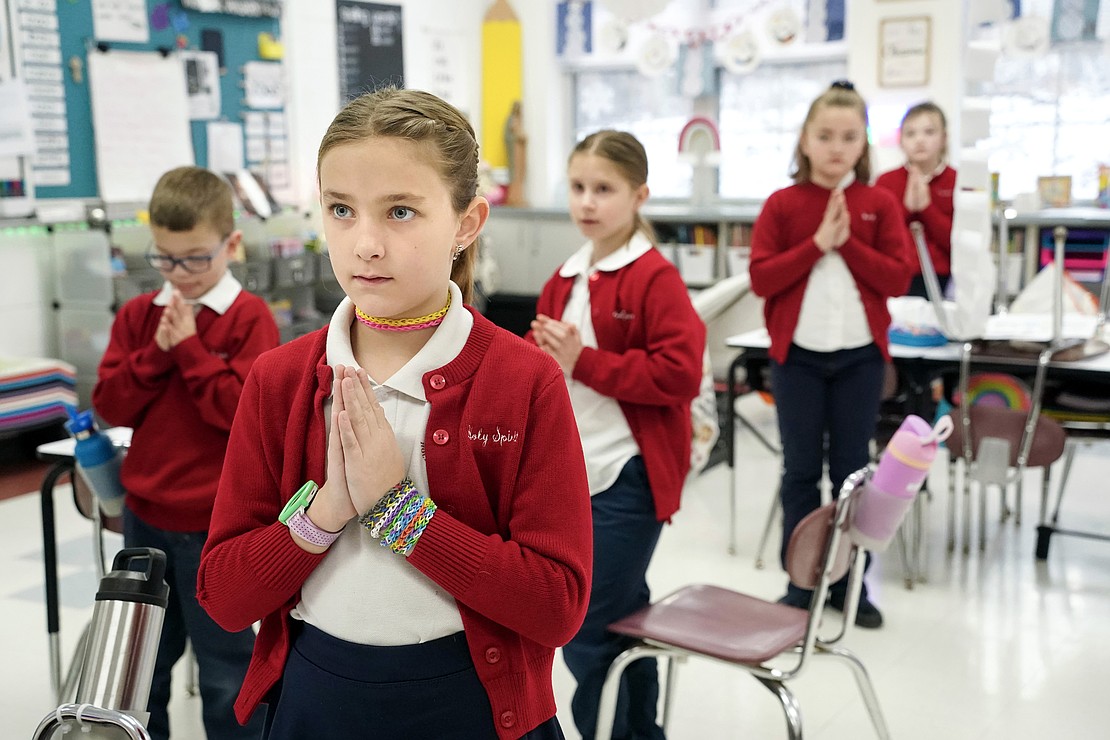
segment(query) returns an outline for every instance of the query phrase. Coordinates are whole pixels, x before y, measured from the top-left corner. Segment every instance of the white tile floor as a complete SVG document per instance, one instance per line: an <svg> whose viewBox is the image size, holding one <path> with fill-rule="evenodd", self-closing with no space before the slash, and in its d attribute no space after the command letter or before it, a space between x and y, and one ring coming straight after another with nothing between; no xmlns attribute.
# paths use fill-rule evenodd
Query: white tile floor
<svg viewBox="0 0 1110 740"><path fill-rule="evenodd" d="M996 522L997 497L993 497L986 552L949 555L944 548L945 497L939 474L933 477L935 492L928 514L927 582L910 591L903 588L901 566L893 549L878 558L869 576L873 596L888 621L881 631L853 631L844 644L859 654L870 670L893 737L899 740L1079 738L1110 738L1110 710L1104 702L1110 674L1110 543L1055 536L1047 562L1033 558L1039 477L1025 488L1027 521L1019 528ZM739 441L738 554L727 555L726 519L729 472L723 465L710 470L686 491L682 510L664 533L649 576L657 597L685 583L709 582L771 598L779 596L785 584L771 548L767 570L754 569L754 554L776 475L778 461L744 435ZM6 571L0 586L0 628L2 738L30 739L39 720L55 705L49 686L38 495L31 494L0 503L0 560ZM690 661L681 669L670 736L674 740L752 738L773 740L786 737L778 702L758 684L740 671L705 661ZM808 739L857 740L874 737L850 674L840 664L816 662L793 684L803 712ZM63 646L67 658L90 611L95 587L89 527L60 490L58 497ZM1107 478L1110 474L1110 444L1081 448L1073 470L1063 522L1075 528L1110 533ZM176 738L202 739L198 701L177 690L171 709ZM567 707L573 682L558 658L554 678L560 707ZM560 714L569 739L576 738L567 711Z"/></svg>

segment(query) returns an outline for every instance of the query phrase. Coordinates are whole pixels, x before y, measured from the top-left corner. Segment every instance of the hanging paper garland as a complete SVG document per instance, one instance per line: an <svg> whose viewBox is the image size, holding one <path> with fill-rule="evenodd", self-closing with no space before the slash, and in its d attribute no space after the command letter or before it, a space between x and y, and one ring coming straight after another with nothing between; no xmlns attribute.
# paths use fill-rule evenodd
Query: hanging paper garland
<svg viewBox="0 0 1110 740"><path fill-rule="evenodd" d="M653 33L637 50L636 66L644 76L653 77L660 75L675 63L676 56L676 50L673 44L664 36L658 33Z"/></svg>
<svg viewBox="0 0 1110 740"><path fill-rule="evenodd" d="M1049 22L1046 18L1035 16L1021 16L1006 25L1003 36L1003 49L1007 55L1039 57L1047 53L1050 46Z"/></svg>
<svg viewBox="0 0 1110 740"><path fill-rule="evenodd" d="M611 54L621 52L625 47L628 40L628 31L625 23L617 19L609 19L599 27L596 40L597 45L602 52Z"/></svg>
<svg viewBox="0 0 1110 740"><path fill-rule="evenodd" d="M795 41L800 33L802 28L801 18L790 6L783 6L770 14L767 23L768 34L780 44L785 46Z"/></svg>
<svg viewBox="0 0 1110 740"><path fill-rule="evenodd" d="M745 74L752 71L761 63L761 53L757 38L752 30L746 29L714 45L718 60L727 71L734 74Z"/></svg>

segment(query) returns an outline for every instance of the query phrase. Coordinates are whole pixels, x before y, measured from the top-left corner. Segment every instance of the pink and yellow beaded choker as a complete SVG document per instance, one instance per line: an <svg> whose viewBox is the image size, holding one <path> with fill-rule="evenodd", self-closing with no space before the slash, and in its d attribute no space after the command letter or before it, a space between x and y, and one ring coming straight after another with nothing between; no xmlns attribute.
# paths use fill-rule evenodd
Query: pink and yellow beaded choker
<svg viewBox="0 0 1110 740"><path fill-rule="evenodd" d="M444 306L437 311L420 317L399 319L382 318L370 316L356 306L355 311L356 318L365 325L373 329L388 331L413 331L435 327L441 324L451 305L451 295L448 291L447 301Z"/></svg>

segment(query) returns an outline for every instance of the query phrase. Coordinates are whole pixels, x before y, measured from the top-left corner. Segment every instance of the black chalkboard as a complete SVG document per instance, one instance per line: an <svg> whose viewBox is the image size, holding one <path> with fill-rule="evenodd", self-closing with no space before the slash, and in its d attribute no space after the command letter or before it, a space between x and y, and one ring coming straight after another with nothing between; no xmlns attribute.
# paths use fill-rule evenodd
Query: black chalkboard
<svg viewBox="0 0 1110 740"><path fill-rule="evenodd" d="M403 87L402 14L401 6L364 2L357 0L337 0L337 45L340 99L344 102L363 93L388 85Z"/></svg>

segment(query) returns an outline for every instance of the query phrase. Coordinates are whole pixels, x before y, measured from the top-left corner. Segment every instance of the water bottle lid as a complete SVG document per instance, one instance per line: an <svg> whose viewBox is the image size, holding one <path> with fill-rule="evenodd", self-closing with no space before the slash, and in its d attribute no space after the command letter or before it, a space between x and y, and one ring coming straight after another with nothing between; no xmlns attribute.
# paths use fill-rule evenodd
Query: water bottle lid
<svg viewBox="0 0 1110 740"><path fill-rule="evenodd" d="M79 413L74 406L67 404L66 409L70 419L64 425L67 431L72 435L92 430L95 426L93 411L90 409Z"/></svg>
<svg viewBox="0 0 1110 740"><path fill-rule="evenodd" d="M165 608L168 603L169 588L164 579L166 568L166 557L163 551L153 548L128 548L117 553L113 561L112 570L102 578L95 599L99 601L112 600L151 604Z"/></svg>

